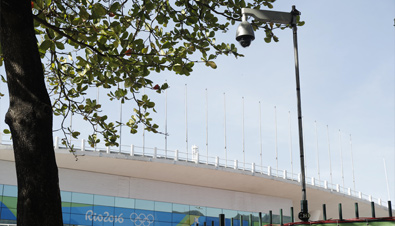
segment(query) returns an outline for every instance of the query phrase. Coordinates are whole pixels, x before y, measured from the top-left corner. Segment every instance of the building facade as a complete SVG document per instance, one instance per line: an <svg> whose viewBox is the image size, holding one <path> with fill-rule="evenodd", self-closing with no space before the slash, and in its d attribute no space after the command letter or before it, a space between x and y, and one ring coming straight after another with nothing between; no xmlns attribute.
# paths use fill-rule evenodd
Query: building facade
<svg viewBox="0 0 395 226"><path fill-rule="evenodd" d="M155 149L138 153L132 148L129 153L110 152L110 150L100 151L81 149L72 154L65 149L55 146L59 173L62 202L63 220L66 225L121 225L154 226L218 224L218 214L225 214L226 222L230 222L233 217L236 226L243 220L245 226L249 222L256 226L259 221L259 212L262 212L263 222L269 222L269 215L272 215L273 223L286 223L291 221L291 217L299 212L301 195L299 182L293 178L287 178L286 173L274 175L270 172L259 172L253 165L247 169L240 169L236 161L233 165L221 165L217 160L212 163L202 161L198 155L183 159L178 153L160 153ZM312 220L322 217L321 205L325 203L328 209L327 218L337 218L337 204L343 203L343 217L352 219L354 203L358 201L361 215L370 215L370 202L334 190L308 184L307 192ZM16 200L17 192L15 166L11 145L1 145L0 156L0 223L16 224ZM377 205L376 214L384 216L388 213L385 207Z"/></svg>

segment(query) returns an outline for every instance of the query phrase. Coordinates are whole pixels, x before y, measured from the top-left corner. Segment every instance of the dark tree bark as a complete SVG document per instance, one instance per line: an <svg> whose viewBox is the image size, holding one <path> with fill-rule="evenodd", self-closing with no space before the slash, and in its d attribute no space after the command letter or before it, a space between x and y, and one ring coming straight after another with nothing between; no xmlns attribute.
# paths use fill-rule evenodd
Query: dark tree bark
<svg viewBox="0 0 395 226"><path fill-rule="evenodd" d="M10 127L13 143L16 167L18 187L17 218L18 226L34 225L46 226L63 225L57 167L54 152L52 134L52 111L50 99L45 86L43 69L37 45L37 41L34 30L30 0L0 0L0 41L4 58L10 101L10 106L6 116L6 122Z"/></svg>

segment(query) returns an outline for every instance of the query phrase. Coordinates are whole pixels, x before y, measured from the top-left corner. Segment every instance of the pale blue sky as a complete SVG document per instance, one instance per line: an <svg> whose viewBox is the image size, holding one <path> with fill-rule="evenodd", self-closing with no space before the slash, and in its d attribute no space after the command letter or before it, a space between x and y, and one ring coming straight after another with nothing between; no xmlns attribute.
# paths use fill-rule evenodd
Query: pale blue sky
<svg viewBox="0 0 395 226"><path fill-rule="evenodd" d="M343 159L345 186L353 188L352 177L350 134L352 138L352 150L354 159L356 190L384 200L388 200L386 180L384 173L383 159L385 159L390 183L391 199L395 198L394 114L395 38L394 34L395 2L391 0L375 2L364 0L338 1L323 1L309 0L301 1L281 0L274 4L274 11L290 11L293 4L302 14L302 19L307 23L298 29L301 86L307 172L308 176L318 177L317 167L315 121L317 121L318 144L321 179L330 180L329 173L327 133L326 127L328 124L334 183L342 184L341 173L340 148L343 153ZM248 162L259 162L260 143L259 134L259 101L261 101L264 151L264 165L275 167L275 138L274 105L277 112L277 132L279 159L279 168L290 171L288 111L291 111L294 172L299 170L296 115L296 101L292 34L291 29L277 32L281 42L267 44L263 41L264 32L256 32L256 39L248 49L238 48L246 56L237 60L231 57L219 57L217 61L218 69L214 70L200 66L196 67L191 76L184 78L163 72L160 79L167 79L171 87L168 92L169 148L185 150L184 91L188 83L188 145L196 144L205 153L206 132L205 121L205 89L208 88L209 104L209 154L224 157L224 118L223 93L226 92L226 106L228 158L242 160L242 97L244 97L245 127L245 149ZM218 37L218 41L224 39L234 42L236 26L232 30ZM164 140L159 138L159 148L164 146ZM146 135L146 145L153 141ZM142 137L137 137L136 143L142 142ZM164 120L163 116L158 116L158 120Z"/></svg>
<svg viewBox="0 0 395 226"><path fill-rule="evenodd" d="M356 184L356 190L386 201L388 198L386 180L384 173L383 159L386 159L391 199L395 198L394 109L395 63L395 4L393 0L370 1L366 0L330 1L306 0L277 0L273 10L289 12L293 4L302 14L302 19L307 23L298 29L299 52L304 133L307 171L307 176L318 177L317 168L317 140L320 165L321 180L330 180L329 173L327 124L329 129L329 134L333 179L334 183L342 185L340 149L343 154L343 166L345 186L353 188L352 177L350 134L352 138L352 149L354 160ZM242 49L234 39L237 24L226 34L219 34L216 40L236 43L245 58L219 57L216 62L219 68L214 70L198 64L189 77L181 77L168 72L152 75L152 80L157 83L168 81L170 88L167 93L168 99L168 149L185 151L185 83L188 88L188 146L198 145L204 155L206 150L206 108L205 89L208 89L209 141L209 155L224 158L224 93L226 93L226 124L228 159L242 159L242 97L244 97L244 129L246 161L260 164L259 111L259 101L261 102L262 120L263 165L275 167L276 135L274 105L277 113L277 145L279 164L279 169L292 170L290 165L289 110L291 114L293 169L295 173L300 172L298 152L295 81L292 34L290 29L276 32L281 42L268 44L264 42L264 31L256 31L256 39L248 49ZM146 90L157 103L155 121L164 129L164 111L165 95L157 95ZM145 146L164 148L164 136L145 133ZM124 128L122 144L142 146L142 133L130 136ZM119 115L117 103L105 103L105 111L117 120ZM4 117L8 100L2 97L0 113ZM127 112L134 107L125 105L123 109L123 121L127 120ZM77 128L81 124L74 121L73 127ZM0 127L4 128L4 120L0 120ZM5 85L1 84L1 90L5 90Z"/></svg>

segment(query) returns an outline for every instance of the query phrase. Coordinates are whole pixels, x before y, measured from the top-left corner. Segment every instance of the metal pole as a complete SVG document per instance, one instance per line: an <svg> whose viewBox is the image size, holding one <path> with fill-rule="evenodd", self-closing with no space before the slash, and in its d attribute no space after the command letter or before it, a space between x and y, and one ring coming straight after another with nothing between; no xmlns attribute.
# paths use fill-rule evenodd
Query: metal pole
<svg viewBox="0 0 395 226"><path fill-rule="evenodd" d="M300 156L301 170L301 182L302 190L301 211L299 214L299 219L303 221L308 221L309 217L308 208L308 203L306 197L306 190L305 173L304 156L303 133L302 119L301 102L300 86L299 71L298 49L297 38L297 32L296 17L301 13L296 10L295 6L292 6L292 12L293 17L292 21L293 35L294 50L295 66L296 88L297 96L298 119L299 137Z"/></svg>
<svg viewBox="0 0 395 226"><path fill-rule="evenodd" d="M355 171L354 166L353 155L352 144L351 133L350 135L350 151L351 155L352 167L353 183L353 187L354 191L356 191L355 178L355 173L354 173Z"/></svg>
<svg viewBox="0 0 395 226"><path fill-rule="evenodd" d="M330 181L331 185L330 188L333 184L332 170L331 157L330 146L329 133L329 129L327 124L327 132L328 148L329 163L330 173Z"/></svg>
<svg viewBox="0 0 395 226"><path fill-rule="evenodd" d="M224 92L224 144L225 158L226 163L227 161L227 146L226 131L226 95Z"/></svg>
<svg viewBox="0 0 395 226"><path fill-rule="evenodd" d="M168 124L167 115L167 88L165 91L165 158L167 158L167 140L168 142L167 138L168 136L167 129ZM167 84L167 79L166 82Z"/></svg>
<svg viewBox="0 0 395 226"><path fill-rule="evenodd" d="M219 226L225 226L225 215L223 214L219 214Z"/></svg>
<svg viewBox="0 0 395 226"><path fill-rule="evenodd" d="M294 220L294 211L293 207L290 207L291 223L292 223L296 222Z"/></svg>
<svg viewBox="0 0 395 226"><path fill-rule="evenodd" d="M283 211L284 210L280 209L280 225L283 226Z"/></svg>
<svg viewBox="0 0 395 226"><path fill-rule="evenodd" d="M206 94L205 92L206 96L206 164L208 164L208 92L206 87ZM226 166L226 163L225 164Z"/></svg>
<svg viewBox="0 0 395 226"><path fill-rule="evenodd" d="M292 137L291 122L291 114L289 110L288 114L289 112L289 138L290 144L289 142L290 155L291 171L291 176L292 174L291 178L293 179L294 172L293 171L293 161L292 146Z"/></svg>
<svg viewBox="0 0 395 226"><path fill-rule="evenodd" d="M372 200L371 204L371 208L372 218L376 218L375 209L375 204Z"/></svg>
<svg viewBox="0 0 395 226"><path fill-rule="evenodd" d="M355 218L358 219L359 219L359 212L358 203L355 203Z"/></svg>
<svg viewBox="0 0 395 226"><path fill-rule="evenodd" d="M245 138L244 134L245 136L244 131L244 97L242 97L242 143L243 159L243 170L245 170Z"/></svg>
<svg viewBox="0 0 395 226"><path fill-rule="evenodd" d="M343 159L342 149L342 145L341 132L339 128L339 141L340 151L341 165L341 169L342 185L343 189L345 189L344 174Z"/></svg>
<svg viewBox="0 0 395 226"><path fill-rule="evenodd" d="M275 126L275 152L276 168L276 174L277 178L279 176L278 171L278 146L277 131L277 119L276 106L274 106Z"/></svg>
<svg viewBox="0 0 395 226"><path fill-rule="evenodd" d="M318 179L319 183L321 182L320 177L320 169L319 154L318 139L317 127L317 123L315 120L315 127L316 141L316 145L317 163Z"/></svg>
<svg viewBox="0 0 395 226"><path fill-rule="evenodd" d="M188 142L188 122L187 101L187 84L185 84L185 129L186 145L186 160L188 163L188 151L189 147Z"/></svg>
<svg viewBox="0 0 395 226"><path fill-rule="evenodd" d="M260 158L261 172L263 175L263 164L262 149L263 146L262 141L262 127L261 112L261 103L259 100L259 123L260 139Z"/></svg>
<svg viewBox="0 0 395 226"><path fill-rule="evenodd" d="M119 114L120 120L119 136L119 153L123 152L122 151L122 100L120 100L120 116ZM118 89L120 89L120 86L118 82Z"/></svg>
<svg viewBox="0 0 395 226"><path fill-rule="evenodd" d="M339 216L339 220L343 220L342 211L342 205L340 202L338 206Z"/></svg>

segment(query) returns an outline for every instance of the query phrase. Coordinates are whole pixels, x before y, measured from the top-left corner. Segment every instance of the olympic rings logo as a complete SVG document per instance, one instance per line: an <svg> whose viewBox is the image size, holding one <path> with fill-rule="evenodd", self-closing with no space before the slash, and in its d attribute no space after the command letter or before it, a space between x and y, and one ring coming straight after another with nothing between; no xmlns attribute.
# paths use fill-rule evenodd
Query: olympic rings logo
<svg viewBox="0 0 395 226"><path fill-rule="evenodd" d="M137 226L149 226L154 223L154 216L151 214L146 215L142 213L141 214L133 213L131 214L130 215L130 220Z"/></svg>

